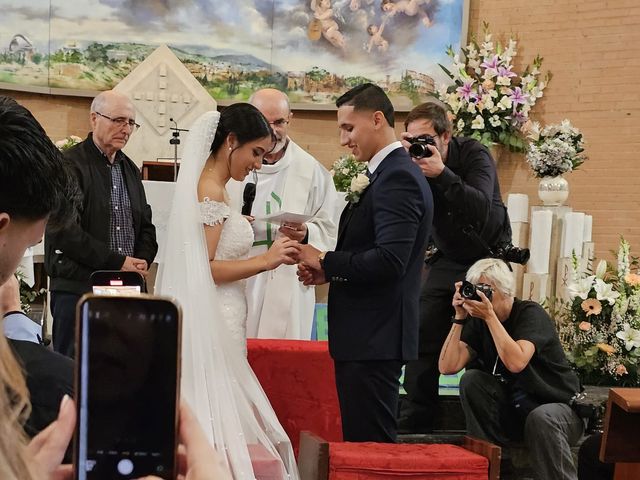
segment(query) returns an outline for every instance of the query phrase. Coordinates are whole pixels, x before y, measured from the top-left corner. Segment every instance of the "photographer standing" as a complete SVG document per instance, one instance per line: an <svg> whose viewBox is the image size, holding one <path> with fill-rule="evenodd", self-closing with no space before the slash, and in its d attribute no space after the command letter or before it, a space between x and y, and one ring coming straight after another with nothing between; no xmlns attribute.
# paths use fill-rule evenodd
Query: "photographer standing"
<svg viewBox="0 0 640 480"><path fill-rule="evenodd" d="M432 101L415 107L408 115L405 122L406 132L402 134L403 143L429 182L434 198L433 241L437 251L427 262L427 271L420 298L419 358L406 365L404 385L407 395L400 410L399 430L406 432L431 432L437 414L439 373L437 364L439 353L450 327L450 319L454 312L451 303L455 282L463 279L466 271L477 260L491 255L511 244L511 230L506 208L502 201L495 164L488 150L479 142L471 138L452 137L452 126L444 108Z"/></svg>
<svg viewBox="0 0 640 480"><path fill-rule="evenodd" d="M439 370L445 374L457 373L475 359L480 368L467 370L460 381L460 394L468 434L504 446L508 441L524 439L530 452L532 467L539 480L577 480L577 474L570 447L578 442L583 432L584 423L569 404L580 387L578 378L567 362L554 323L543 308L535 302L515 299L513 277L506 263L498 259L483 259L473 264L466 275L467 283L456 282L452 305L455 310L450 331L442 348L439 360Z"/></svg>

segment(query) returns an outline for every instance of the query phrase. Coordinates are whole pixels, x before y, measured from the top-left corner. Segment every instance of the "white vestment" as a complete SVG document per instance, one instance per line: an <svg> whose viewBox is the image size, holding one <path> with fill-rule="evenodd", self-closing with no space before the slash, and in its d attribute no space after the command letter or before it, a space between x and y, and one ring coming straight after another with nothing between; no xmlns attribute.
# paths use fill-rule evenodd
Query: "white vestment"
<svg viewBox="0 0 640 480"><path fill-rule="evenodd" d="M331 175L321 163L289 139L285 155L273 165L263 165L259 171L255 198L252 209L252 215L257 218L280 211L314 216L306 224L308 231L308 243L322 251L332 250L335 246L337 235L337 225L334 220L336 193ZM310 339L315 305L315 288L302 285L297 278L295 265L280 265L277 269L261 273L249 279L247 285L248 316L247 321L247 336L251 338L265 338ZM256 220L253 225L255 240L250 256L262 254L267 250L277 236L280 225ZM233 204L241 207L243 186L237 185L229 189L230 195L235 196ZM254 181L249 175L243 184Z"/></svg>

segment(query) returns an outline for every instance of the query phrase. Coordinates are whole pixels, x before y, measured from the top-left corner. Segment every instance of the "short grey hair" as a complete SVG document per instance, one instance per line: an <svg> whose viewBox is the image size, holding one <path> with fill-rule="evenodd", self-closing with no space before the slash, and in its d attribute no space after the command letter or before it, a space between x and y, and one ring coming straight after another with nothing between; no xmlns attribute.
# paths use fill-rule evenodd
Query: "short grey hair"
<svg viewBox="0 0 640 480"><path fill-rule="evenodd" d="M101 93L94 98L91 104L90 111L91 112L96 112L103 111L106 103L107 101L106 97L107 96L102 93Z"/></svg>
<svg viewBox="0 0 640 480"><path fill-rule="evenodd" d="M476 261L469 269L466 274L466 280L477 285L481 276L483 276L492 282L496 289L500 291L503 295L510 296L515 296L515 283L513 274L508 265L503 260L492 258L487 258Z"/></svg>

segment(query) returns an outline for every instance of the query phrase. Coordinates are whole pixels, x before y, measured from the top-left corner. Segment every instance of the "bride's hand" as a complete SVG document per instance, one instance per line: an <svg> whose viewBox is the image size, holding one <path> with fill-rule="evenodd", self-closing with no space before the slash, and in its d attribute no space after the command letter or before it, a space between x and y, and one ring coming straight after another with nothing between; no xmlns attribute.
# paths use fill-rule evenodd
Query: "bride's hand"
<svg viewBox="0 0 640 480"><path fill-rule="evenodd" d="M264 255L267 270L271 270L282 264L292 265L297 263L297 257L300 250L300 246L298 242L287 237L280 237L275 240L270 248Z"/></svg>

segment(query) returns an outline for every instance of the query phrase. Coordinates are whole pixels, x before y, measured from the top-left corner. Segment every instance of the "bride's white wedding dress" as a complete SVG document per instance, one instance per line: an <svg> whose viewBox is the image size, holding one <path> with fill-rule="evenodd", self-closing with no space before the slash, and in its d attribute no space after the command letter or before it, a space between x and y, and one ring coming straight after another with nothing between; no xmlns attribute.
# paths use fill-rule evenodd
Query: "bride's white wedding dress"
<svg viewBox="0 0 640 480"><path fill-rule="evenodd" d="M246 257L253 241L253 233L249 223L223 203L206 200L198 202L197 187L219 119L219 112L207 112L194 122L187 140L176 186L166 237L165 256L161 259L155 293L175 297L183 310L182 341L182 394L192 408L210 441L224 457L235 479L255 479L251 456L272 459L259 467L268 469L265 475L295 480L299 478L291 445L259 383L248 364L245 353L246 302L243 281L216 286L212 277L203 225L224 222L215 259L238 259Z"/></svg>
<svg viewBox="0 0 640 480"><path fill-rule="evenodd" d="M232 211L226 203L215 201L206 198L200 204L203 224L212 226L223 223L223 228L219 239L215 257L218 260L238 260L247 258L254 240L253 230L249 222L238 212ZM246 352L246 329L247 305L245 292L246 281L245 279L216 286L221 306L221 314L232 338L242 351Z"/></svg>

